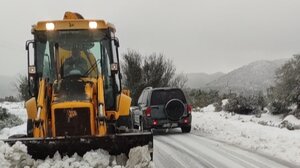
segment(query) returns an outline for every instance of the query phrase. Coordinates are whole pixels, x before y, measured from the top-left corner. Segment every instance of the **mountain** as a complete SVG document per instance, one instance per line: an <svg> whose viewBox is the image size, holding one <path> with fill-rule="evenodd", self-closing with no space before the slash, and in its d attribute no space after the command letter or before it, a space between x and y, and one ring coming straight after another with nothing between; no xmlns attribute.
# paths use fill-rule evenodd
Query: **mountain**
<svg viewBox="0 0 300 168"><path fill-rule="evenodd" d="M188 80L186 85L191 88L202 88L206 86L206 84L210 83L210 82L215 80L219 78L225 74L221 72L217 72L217 73L210 74L204 73L186 73Z"/></svg>
<svg viewBox="0 0 300 168"><path fill-rule="evenodd" d="M0 75L0 98L3 98L7 96L16 96L17 94L17 88L16 90L15 85L17 78L18 77L4 76Z"/></svg>
<svg viewBox="0 0 300 168"><path fill-rule="evenodd" d="M268 61L266 60L256 61L249 64L236 69L226 74L215 80L208 83L204 88L215 89L219 90L222 92L227 92L231 91L241 93L245 93L256 92L261 90L265 92L267 88L274 84L275 76L275 71L285 63L289 59L279 59L281 60Z"/></svg>

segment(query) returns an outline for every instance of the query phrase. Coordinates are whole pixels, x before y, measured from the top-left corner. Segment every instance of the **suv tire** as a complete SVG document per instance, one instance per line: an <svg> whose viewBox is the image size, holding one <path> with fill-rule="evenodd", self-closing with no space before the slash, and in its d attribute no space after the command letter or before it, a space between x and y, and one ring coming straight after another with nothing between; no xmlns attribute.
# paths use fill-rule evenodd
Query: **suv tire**
<svg viewBox="0 0 300 168"><path fill-rule="evenodd" d="M182 133L189 133L191 130L191 126L181 126Z"/></svg>

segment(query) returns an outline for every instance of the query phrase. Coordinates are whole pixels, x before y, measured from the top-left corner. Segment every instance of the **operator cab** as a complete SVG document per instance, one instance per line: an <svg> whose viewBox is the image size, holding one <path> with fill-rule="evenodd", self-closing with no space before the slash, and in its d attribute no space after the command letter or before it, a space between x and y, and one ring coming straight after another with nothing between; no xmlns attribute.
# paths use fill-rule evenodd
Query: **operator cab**
<svg viewBox="0 0 300 168"><path fill-rule="evenodd" d="M27 42L27 50L30 44L34 44L34 53L33 58L30 58L30 54L28 49L28 59L33 59L34 61L27 60L34 63L29 65L30 88L31 94L37 98L39 87L38 83L40 79L46 79L47 83L53 88L54 100L58 102L67 101L88 101L92 99L94 95L87 94L87 90L92 89L98 78L102 78L103 80L106 109L113 110L116 108L116 96L121 93L121 76L119 72L118 42L114 36L115 30L113 26L109 25L103 21L73 20L66 21L40 22L33 28L34 40ZM35 69L33 74L31 68Z"/></svg>

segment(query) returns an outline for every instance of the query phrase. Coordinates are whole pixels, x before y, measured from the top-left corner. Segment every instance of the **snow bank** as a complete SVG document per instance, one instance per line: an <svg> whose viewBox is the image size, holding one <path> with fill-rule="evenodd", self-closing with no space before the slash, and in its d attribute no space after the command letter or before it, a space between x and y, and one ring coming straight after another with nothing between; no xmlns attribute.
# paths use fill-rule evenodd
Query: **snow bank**
<svg viewBox="0 0 300 168"><path fill-rule="evenodd" d="M34 162L30 155L27 154L27 150L26 146L19 142L18 142L14 145L11 147L7 144L6 144L1 141L0 142L0 167L6 168L9 167L20 167L33 166Z"/></svg>
<svg viewBox="0 0 300 168"><path fill-rule="evenodd" d="M290 131L285 128L281 128L280 125L282 121L279 116L273 116L269 114L262 114L261 118L256 118L255 116L247 115L240 115L223 112L215 113L214 110L206 111L211 107L207 107L205 113L193 113L193 119L192 123L193 127L193 133L199 134L211 137L232 144L238 145L252 150L271 155L275 157L283 159L300 165L300 143L300 130ZM263 122L268 124L262 124Z"/></svg>
<svg viewBox="0 0 300 168"><path fill-rule="evenodd" d="M48 168L52 167L61 168L94 168L96 167L103 168L150 168L155 167L152 161L149 153L148 146L138 147L131 149L129 156L129 160L124 154L117 156L112 156L108 154L108 152L101 149L89 151L82 158L76 154L70 157L66 156L62 157L58 152L51 158L47 158L44 160L34 160L27 152L27 147L19 141L11 147L7 144L0 141L0 168L17 167Z"/></svg>
<svg viewBox="0 0 300 168"><path fill-rule="evenodd" d="M212 103L211 105L208 105L208 106L201 109L200 112L212 112L210 111L214 112L215 111L215 107Z"/></svg>
<svg viewBox="0 0 300 168"><path fill-rule="evenodd" d="M296 118L296 117L292 115L289 115L285 117L282 122L282 125L286 126L288 129L292 130L296 129L300 129L300 120Z"/></svg>
<svg viewBox="0 0 300 168"><path fill-rule="evenodd" d="M300 125L300 120L296 118L296 117L292 115L290 115L286 116L283 120L284 121L286 121L294 125Z"/></svg>
<svg viewBox="0 0 300 168"><path fill-rule="evenodd" d="M126 165L126 168L149 168L154 167L153 162L149 162L151 161L151 159L150 155L148 151L148 146L144 146L142 147L136 147L132 149L131 150L129 154L129 158Z"/></svg>
<svg viewBox="0 0 300 168"><path fill-rule="evenodd" d="M27 132L27 123L28 122L24 123L21 125L16 126L11 128L5 128L1 130L0 131L0 139L6 139L10 136L17 134L25 134L26 136Z"/></svg>

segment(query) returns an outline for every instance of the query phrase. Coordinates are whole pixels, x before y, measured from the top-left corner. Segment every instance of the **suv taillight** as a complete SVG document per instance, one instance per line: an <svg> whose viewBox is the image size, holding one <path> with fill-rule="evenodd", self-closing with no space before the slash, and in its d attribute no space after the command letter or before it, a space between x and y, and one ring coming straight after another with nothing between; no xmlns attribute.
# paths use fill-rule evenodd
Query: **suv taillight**
<svg viewBox="0 0 300 168"><path fill-rule="evenodd" d="M192 105L189 105L188 103L187 107L187 111L190 115L192 111Z"/></svg>
<svg viewBox="0 0 300 168"><path fill-rule="evenodd" d="M146 116L149 117L151 116L151 107L147 107L146 111L145 112Z"/></svg>

